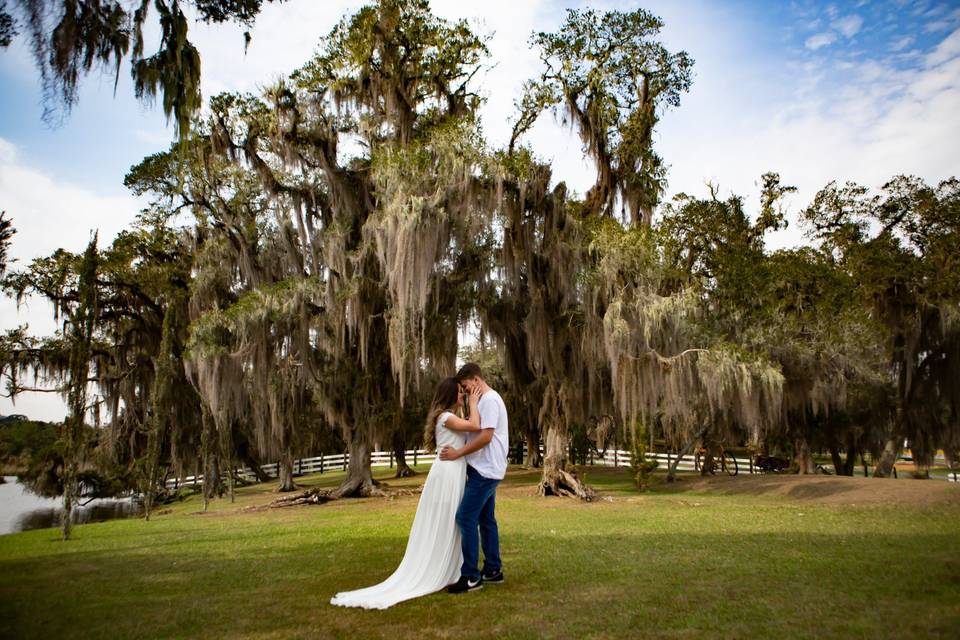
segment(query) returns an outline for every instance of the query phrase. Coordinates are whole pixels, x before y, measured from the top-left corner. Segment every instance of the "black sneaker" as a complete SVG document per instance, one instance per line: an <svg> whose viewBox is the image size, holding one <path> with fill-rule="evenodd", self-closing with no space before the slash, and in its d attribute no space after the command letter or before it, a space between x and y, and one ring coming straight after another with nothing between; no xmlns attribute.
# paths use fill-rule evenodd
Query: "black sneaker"
<svg viewBox="0 0 960 640"><path fill-rule="evenodd" d="M472 580L462 575L457 582L447 587L448 593L455 594L482 589L483 578Z"/></svg>
<svg viewBox="0 0 960 640"><path fill-rule="evenodd" d="M489 574L486 573L482 574L482 582L485 583L496 584L500 584L504 582L504 576L501 569L496 572L497 573Z"/></svg>

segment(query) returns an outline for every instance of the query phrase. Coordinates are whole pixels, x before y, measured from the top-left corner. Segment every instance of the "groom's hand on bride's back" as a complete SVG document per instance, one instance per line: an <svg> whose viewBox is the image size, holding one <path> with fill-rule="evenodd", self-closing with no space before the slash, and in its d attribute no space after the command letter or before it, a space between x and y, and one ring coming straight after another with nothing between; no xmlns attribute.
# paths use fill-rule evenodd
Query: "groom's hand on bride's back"
<svg viewBox="0 0 960 640"><path fill-rule="evenodd" d="M494 432L493 428L481 429L471 441L462 448L458 449L446 446L441 450L439 456L440 460L455 460L465 455L481 449L489 444L492 439Z"/></svg>
<svg viewBox="0 0 960 640"><path fill-rule="evenodd" d="M440 452L439 456L441 460L455 460L459 458L460 454L458 450L449 446L444 446Z"/></svg>

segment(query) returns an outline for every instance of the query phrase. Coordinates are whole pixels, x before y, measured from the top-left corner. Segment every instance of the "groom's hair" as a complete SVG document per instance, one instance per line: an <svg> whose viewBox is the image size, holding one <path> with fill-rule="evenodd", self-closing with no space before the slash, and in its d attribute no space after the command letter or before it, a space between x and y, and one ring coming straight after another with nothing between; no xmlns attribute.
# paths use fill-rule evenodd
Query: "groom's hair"
<svg viewBox="0 0 960 640"><path fill-rule="evenodd" d="M464 380L482 377L481 367L476 363L468 362L460 368L456 375L456 379L460 382L464 381Z"/></svg>

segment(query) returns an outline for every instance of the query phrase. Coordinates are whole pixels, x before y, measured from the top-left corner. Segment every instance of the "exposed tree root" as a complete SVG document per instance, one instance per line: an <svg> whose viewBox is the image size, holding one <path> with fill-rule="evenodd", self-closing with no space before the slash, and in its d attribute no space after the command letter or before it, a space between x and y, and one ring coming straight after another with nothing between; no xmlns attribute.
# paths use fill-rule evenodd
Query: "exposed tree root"
<svg viewBox="0 0 960 640"><path fill-rule="evenodd" d="M266 504L247 507L242 510L246 511L256 511L273 508L278 508L302 505L321 504L338 499L354 497L383 497L391 500L403 496L417 495L422 492L422 487L390 489L383 483L376 483L376 486L362 487L357 492L346 494L341 494L341 488L333 489L322 489L316 488L303 491L296 494L280 497Z"/></svg>
<svg viewBox="0 0 960 640"><path fill-rule="evenodd" d="M544 476L538 488L538 496L549 496L574 497L586 501L592 501L597 497L594 489L581 482L574 470L566 470L560 469L556 470L545 471Z"/></svg>
<svg viewBox="0 0 960 640"><path fill-rule="evenodd" d="M360 476L349 477L338 487L330 492L331 498L336 499L351 497L384 497L386 494L381 487L386 487L385 484L375 480L368 473Z"/></svg>
<svg viewBox="0 0 960 640"><path fill-rule="evenodd" d="M296 494L279 497L267 504L249 508L251 510L257 510L265 508L275 508L292 506L310 504L323 504L331 500L329 489L310 489Z"/></svg>
<svg viewBox="0 0 960 640"><path fill-rule="evenodd" d="M394 477L399 478L413 477L418 474L414 470L405 463L399 466L398 464L396 473Z"/></svg>
<svg viewBox="0 0 960 640"><path fill-rule="evenodd" d="M286 484L281 484L277 486L274 490L274 492L281 493L287 493L295 491L302 488L302 485L295 484L292 480Z"/></svg>

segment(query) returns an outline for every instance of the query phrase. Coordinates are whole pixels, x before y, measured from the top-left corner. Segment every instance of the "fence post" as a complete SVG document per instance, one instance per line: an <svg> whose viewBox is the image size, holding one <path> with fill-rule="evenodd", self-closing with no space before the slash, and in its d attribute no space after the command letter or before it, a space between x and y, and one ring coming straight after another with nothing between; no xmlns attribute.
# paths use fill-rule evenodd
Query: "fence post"
<svg viewBox="0 0 960 640"><path fill-rule="evenodd" d="M389 466L391 469L393 468L394 456L393 452L391 451L389 454Z"/></svg>
<svg viewBox="0 0 960 640"><path fill-rule="evenodd" d="M618 450L614 448L614 467L617 468L618 466Z"/></svg>
<svg viewBox="0 0 960 640"><path fill-rule="evenodd" d="M320 473L323 474L324 472L325 455L321 452L320 461Z"/></svg>
<svg viewBox="0 0 960 640"><path fill-rule="evenodd" d="M347 458L349 454L345 451L343 455L343 463L342 470L346 471L347 463Z"/></svg>
<svg viewBox="0 0 960 640"><path fill-rule="evenodd" d="M415 468L417 466L418 452L419 451L418 449L414 449L414 464Z"/></svg>

